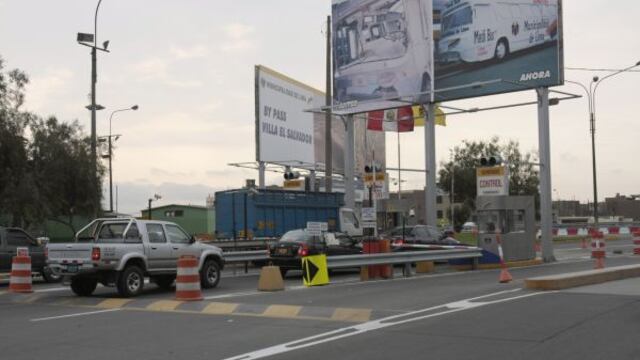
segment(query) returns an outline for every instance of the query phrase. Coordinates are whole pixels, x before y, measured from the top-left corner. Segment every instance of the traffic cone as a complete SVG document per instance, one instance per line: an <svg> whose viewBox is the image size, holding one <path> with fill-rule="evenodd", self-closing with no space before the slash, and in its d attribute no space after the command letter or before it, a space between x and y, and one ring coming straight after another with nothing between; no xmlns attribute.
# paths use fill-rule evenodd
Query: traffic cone
<svg viewBox="0 0 640 360"><path fill-rule="evenodd" d="M184 255L179 258L178 263L176 283L176 300L193 301L203 300L203 298L200 286L200 275L198 269L198 260L195 256L189 255Z"/></svg>
<svg viewBox="0 0 640 360"><path fill-rule="evenodd" d="M10 282L9 291L16 293L33 293L32 286L31 261L30 256L19 256L12 257L12 266L10 276Z"/></svg>
<svg viewBox="0 0 640 360"><path fill-rule="evenodd" d="M504 261L501 265L501 270L499 278L499 282L502 283L508 283L512 281L513 279L505 264L504 265Z"/></svg>
<svg viewBox="0 0 640 360"><path fill-rule="evenodd" d="M501 244L501 238L499 234L498 233L497 238L499 256L501 269L499 279L499 283L508 283L512 281L513 279L508 269L504 260L504 256L503 251Z"/></svg>
<svg viewBox="0 0 640 360"><path fill-rule="evenodd" d="M584 237L582 237L581 244L581 249L587 249L587 247L586 238Z"/></svg>

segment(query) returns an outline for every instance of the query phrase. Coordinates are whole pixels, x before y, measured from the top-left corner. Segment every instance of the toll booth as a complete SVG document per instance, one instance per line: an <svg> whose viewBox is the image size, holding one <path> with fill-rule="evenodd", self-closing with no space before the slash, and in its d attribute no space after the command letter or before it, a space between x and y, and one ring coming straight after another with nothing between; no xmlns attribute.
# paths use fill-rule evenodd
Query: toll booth
<svg viewBox="0 0 640 360"><path fill-rule="evenodd" d="M535 259L535 239L536 235L535 212L535 202L533 196L478 196L476 202L476 206L478 230L478 246L484 250L481 263L494 263L499 261L498 238L501 241L505 262L530 260Z"/></svg>

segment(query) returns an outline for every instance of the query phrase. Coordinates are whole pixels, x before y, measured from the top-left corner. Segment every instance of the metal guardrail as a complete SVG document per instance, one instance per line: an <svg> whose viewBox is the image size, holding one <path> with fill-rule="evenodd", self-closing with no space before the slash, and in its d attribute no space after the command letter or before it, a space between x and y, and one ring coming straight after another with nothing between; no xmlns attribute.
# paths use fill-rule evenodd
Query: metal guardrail
<svg viewBox="0 0 640 360"><path fill-rule="evenodd" d="M346 268L375 265L399 264L403 264L426 261L438 261L458 259L478 258L482 256L482 250L479 248L469 248L467 249L435 250L427 251L411 251L354 255L347 255L331 256L327 257L327 267L331 269Z"/></svg>
<svg viewBox="0 0 640 360"><path fill-rule="evenodd" d="M327 258L327 264L328 268L347 268L373 265L402 264L426 261L441 261L457 259L461 259L478 258L482 256L482 250L479 248L465 248L467 249L454 248L456 249L420 251L406 251L387 253L329 256ZM258 261L265 261L270 259L268 253L264 250L250 251L224 252L225 262L232 263Z"/></svg>
<svg viewBox="0 0 640 360"><path fill-rule="evenodd" d="M222 252L226 263L246 262L266 260L270 258L266 250L257 250L253 251L248 251L226 252Z"/></svg>

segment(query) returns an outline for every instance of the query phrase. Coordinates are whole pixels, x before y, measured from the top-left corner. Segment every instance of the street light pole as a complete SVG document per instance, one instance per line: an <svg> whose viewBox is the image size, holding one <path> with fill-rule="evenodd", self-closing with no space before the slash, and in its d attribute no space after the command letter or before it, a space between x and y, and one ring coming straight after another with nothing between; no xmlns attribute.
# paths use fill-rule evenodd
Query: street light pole
<svg viewBox="0 0 640 360"><path fill-rule="evenodd" d="M110 205L109 209L112 214L113 212L113 193L112 170L112 136L113 138L112 131L112 119L115 113L120 112L132 110L136 110L139 108L138 105L131 106L133 107L122 109L116 110L111 113L109 120L109 130L108 143L109 165L109 183Z"/></svg>
<svg viewBox="0 0 640 360"><path fill-rule="evenodd" d="M595 136L596 108L595 103L596 97L596 92L601 83L605 80L617 75L628 71L636 67L640 66L640 60L636 64L615 72L606 76L601 79L597 76L594 76L588 88L581 83L567 80L566 81L573 84L578 85L584 89L587 94L588 100L589 110L590 128L592 148L592 168L593 182L594 204L593 213L595 226L597 229L599 222L597 179L596 156Z"/></svg>
<svg viewBox="0 0 640 360"><path fill-rule="evenodd" d="M94 44L91 50L92 71L91 80L91 155L93 171L94 184L97 185L97 160L96 147L97 143L96 128L96 94L97 72L97 45L98 41L97 32L97 21L99 8L102 0L99 0L95 10L94 21Z"/></svg>

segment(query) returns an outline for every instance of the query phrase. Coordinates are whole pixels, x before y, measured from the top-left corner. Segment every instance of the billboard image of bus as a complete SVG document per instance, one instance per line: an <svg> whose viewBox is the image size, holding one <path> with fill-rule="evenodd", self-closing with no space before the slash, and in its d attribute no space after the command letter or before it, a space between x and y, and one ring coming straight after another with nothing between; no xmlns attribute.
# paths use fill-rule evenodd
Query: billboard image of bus
<svg viewBox="0 0 640 360"><path fill-rule="evenodd" d="M394 107L385 100L396 97L413 97L427 94L433 87L433 55L431 43L432 31L432 0L333 0L334 98L339 103L356 101L369 109L376 108Z"/></svg>
<svg viewBox="0 0 640 360"><path fill-rule="evenodd" d="M457 62L461 61L471 63L494 59L499 61L503 60L513 53L557 40L558 36L558 5L556 0L522 0L500 1L474 0L453 0L448 3L442 13L441 34L438 48L437 61L444 63Z"/></svg>
<svg viewBox="0 0 640 360"><path fill-rule="evenodd" d="M439 30L435 39L435 101L446 101L562 85L564 81L563 56L562 0L433 0L434 14L438 14Z"/></svg>

